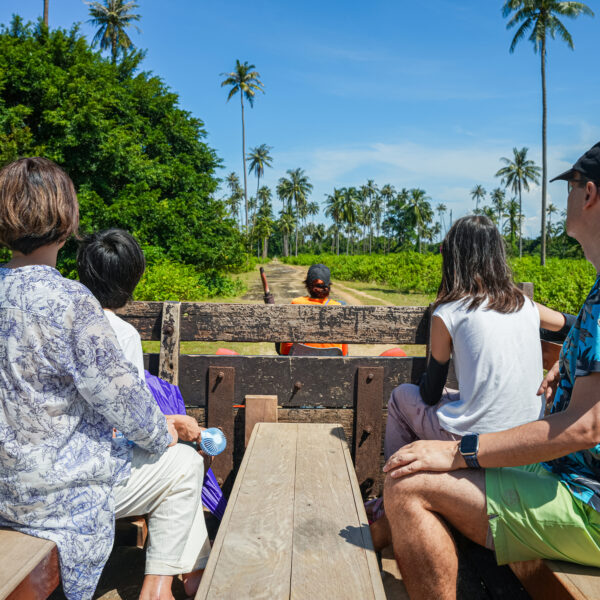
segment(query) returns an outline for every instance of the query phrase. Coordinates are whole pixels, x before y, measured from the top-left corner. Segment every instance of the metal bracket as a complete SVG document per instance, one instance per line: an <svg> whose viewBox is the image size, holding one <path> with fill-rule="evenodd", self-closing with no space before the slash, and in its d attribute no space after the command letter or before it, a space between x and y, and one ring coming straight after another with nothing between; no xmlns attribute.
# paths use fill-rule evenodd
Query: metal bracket
<svg viewBox="0 0 600 600"><path fill-rule="evenodd" d="M382 439L382 417L383 397L384 367L358 367L357 372L356 401L354 444L355 469L360 487L364 496L377 494L379 490L380 459Z"/></svg>
<svg viewBox="0 0 600 600"><path fill-rule="evenodd" d="M220 485L227 491L231 489L233 482L233 461L235 441L234 434L234 409L233 411L235 384L235 367L228 367L210 366L208 370L207 411L207 427L218 427L222 429L227 439L226 449L219 455L215 457L211 467Z"/></svg>

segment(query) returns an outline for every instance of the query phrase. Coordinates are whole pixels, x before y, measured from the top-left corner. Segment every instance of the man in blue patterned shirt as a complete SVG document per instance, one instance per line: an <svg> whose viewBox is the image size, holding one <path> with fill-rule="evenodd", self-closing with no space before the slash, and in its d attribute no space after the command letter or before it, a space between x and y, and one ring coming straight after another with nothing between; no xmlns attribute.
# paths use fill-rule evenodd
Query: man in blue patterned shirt
<svg viewBox="0 0 600 600"><path fill-rule="evenodd" d="M540 420L500 432L488 434L468 434L458 441L418 441L400 448L386 463L385 506L391 530L395 555L411 598L455 598L458 561L449 523L474 541L494 550L499 564L541 557L600 566L600 278L597 278L563 346L559 361L550 369L538 392L550 400L555 392L551 414ZM568 186L566 232L580 243L588 259L600 273L600 146L600 142L589 150L567 171L552 180L565 180Z"/></svg>

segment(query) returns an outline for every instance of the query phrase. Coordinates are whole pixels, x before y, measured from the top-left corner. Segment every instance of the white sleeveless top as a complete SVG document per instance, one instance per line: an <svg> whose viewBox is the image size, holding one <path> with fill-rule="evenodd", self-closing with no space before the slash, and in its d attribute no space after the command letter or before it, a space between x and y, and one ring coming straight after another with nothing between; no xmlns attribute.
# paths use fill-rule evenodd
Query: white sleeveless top
<svg viewBox="0 0 600 600"><path fill-rule="evenodd" d="M442 401L437 410L440 425L446 430L456 434L493 432L507 429L541 418L544 412L544 401L536 392L543 378L542 356L539 334L540 319L538 309L531 300L527 299L519 312L506 314L486 309L486 301L476 310L467 310L463 299L438 306L433 315L442 319L452 337L454 366L459 385L460 398L453 401Z"/></svg>

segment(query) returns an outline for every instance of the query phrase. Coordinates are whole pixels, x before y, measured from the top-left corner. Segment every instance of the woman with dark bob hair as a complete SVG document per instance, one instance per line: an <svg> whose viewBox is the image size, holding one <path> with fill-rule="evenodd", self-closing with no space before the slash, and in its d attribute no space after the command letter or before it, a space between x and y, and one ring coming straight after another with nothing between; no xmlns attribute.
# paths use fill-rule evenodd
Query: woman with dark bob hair
<svg viewBox="0 0 600 600"><path fill-rule="evenodd" d="M389 400L384 450L386 460L403 446L419 439L459 440L466 435L502 431L538 419L544 415L544 397L537 394L543 375L539 328L568 332L574 317L549 309L530 300L514 285L511 271L506 258L504 241L494 223L486 216L473 215L461 218L454 223L442 243L442 279L433 308L430 337L430 356L427 370L419 385L403 384L394 389ZM370 506L374 523L371 527L376 548L382 546L389 540L386 519L377 520L381 515L380 501ZM445 388L451 354L460 391Z"/></svg>
<svg viewBox="0 0 600 600"><path fill-rule="evenodd" d="M0 169L0 243L12 250L12 259L0 269L0 525L57 542L64 593L70 599L91 599L113 543L115 517L149 513L146 574L139 598L170 599L172 576L182 573L187 594L194 595L210 550L201 503L203 461L192 448L177 443L176 427L164 417L136 369L123 355L104 312L92 294L80 283L63 278L55 268L58 251L78 226L78 202L70 177L53 162L42 158L23 158ZM124 438L112 438L113 426L123 433Z"/></svg>

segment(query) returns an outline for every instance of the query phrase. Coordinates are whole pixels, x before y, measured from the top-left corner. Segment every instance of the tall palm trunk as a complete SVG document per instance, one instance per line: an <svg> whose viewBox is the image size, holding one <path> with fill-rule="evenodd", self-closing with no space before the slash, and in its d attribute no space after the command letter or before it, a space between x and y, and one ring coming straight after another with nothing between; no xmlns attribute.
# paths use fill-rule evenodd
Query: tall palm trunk
<svg viewBox="0 0 600 600"><path fill-rule="evenodd" d="M117 40L116 31L113 30L113 31L111 35L111 50L112 64L116 64L117 56Z"/></svg>
<svg viewBox="0 0 600 600"><path fill-rule="evenodd" d="M44 0L43 17L43 21L45 26L48 27L48 14L49 4L49 0Z"/></svg>
<svg viewBox="0 0 600 600"><path fill-rule="evenodd" d="M336 229L336 253L339 257L339 224L338 227Z"/></svg>
<svg viewBox="0 0 600 600"><path fill-rule="evenodd" d="M521 218L522 212L522 194L521 185L519 181L519 238L519 258L522 258L522 216Z"/></svg>
<svg viewBox="0 0 600 600"><path fill-rule="evenodd" d="M289 249L288 240L289 238L287 234L283 236L283 248L284 256L287 257L289 256Z"/></svg>
<svg viewBox="0 0 600 600"><path fill-rule="evenodd" d="M546 92L545 69L546 41L545 31L541 43L541 66L543 115L542 118L542 150L543 154L542 159L542 197L541 218L542 222L541 233L541 259L540 264L545 267L546 261L546 206L547 184L547 105Z"/></svg>
<svg viewBox="0 0 600 600"><path fill-rule="evenodd" d="M267 257L268 253L268 237L264 237L266 238L263 238L263 249L262 258L264 261Z"/></svg>
<svg viewBox="0 0 600 600"><path fill-rule="evenodd" d="M245 124L244 113L243 94L240 90L241 109L242 123L242 149L243 163L244 185L245 212L245 223L246 231L248 231L248 214L249 208L248 208L247 185L246 162L245 151Z"/></svg>

